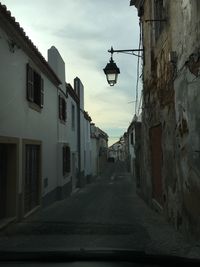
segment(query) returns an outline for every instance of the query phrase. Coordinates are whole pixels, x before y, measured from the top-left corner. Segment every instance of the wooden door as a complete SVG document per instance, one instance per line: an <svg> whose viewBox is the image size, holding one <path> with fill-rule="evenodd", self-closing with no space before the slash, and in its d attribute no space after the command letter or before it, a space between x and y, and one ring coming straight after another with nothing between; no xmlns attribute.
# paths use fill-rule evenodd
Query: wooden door
<svg viewBox="0 0 200 267"><path fill-rule="evenodd" d="M26 145L25 150L25 184L24 201L24 205L25 213L29 212L30 211L39 204L39 182L40 162L40 146L38 145Z"/></svg>

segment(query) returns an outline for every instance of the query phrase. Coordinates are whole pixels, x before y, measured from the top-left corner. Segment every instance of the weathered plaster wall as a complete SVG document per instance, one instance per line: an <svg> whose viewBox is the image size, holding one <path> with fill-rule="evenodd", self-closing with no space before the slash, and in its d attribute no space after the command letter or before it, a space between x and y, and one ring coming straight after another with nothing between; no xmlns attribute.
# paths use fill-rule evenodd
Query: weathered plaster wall
<svg viewBox="0 0 200 267"><path fill-rule="evenodd" d="M174 66L169 60L169 54L172 49L171 46L171 25L169 20L164 22L164 27L158 39L155 40L155 22L145 22L145 20L152 19L154 18L154 14L153 10L152 1L145 1L144 10L145 10L144 15L142 18L143 24L143 42L145 50L144 79L144 100L143 107L142 130L142 137L141 141L143 166L141 172L141 189L147 201L151 204L153 193L152 185L151 148L149 132L152 127L161 124L162 130L162 171L163 208L167 215L168 203L172 201L170 192L173 191L176 174L174 161L175 153L175 143L174 139L175 123L174 100L173 78ZM166 4L165 7L168 12L169 6L170 5Z"/></svg>
<svg viewBox="0 0 200 267"><path fill-rule="evenodd" d="M167 217L178 229L180 228L200 236L200 211L199 207L200 199L200 112L200 96L199 92L200 84L200 47L199 43L200 31L200 1L196 0L177 0L167 2L166 6L167 10L167 22L157 42L153 38L154 30L153 25L144 21L145 20L153 17L152 1L145 1L144 7L143 25L143 41L145 49L144 80L144 97L142 121L142 171L141 184L142 192L147 201L151 204L152 196L152 184L151 151L149 133L150 128L160 123L162 126L162 176L163 198L163 210ZM175 52L178 60L173 62L168 59L171 52Z"/></svg>
<svg viewBox="0 0 200 267"><path fill-rule="evenodd" d="M177 70L174 83L175 95L176 127L176 159L177 181L177 186L173 196L179 199L180 206L177 209L176 219L177 223L177 227L182 224L184 230L188 231L188 230L197 236L200 236L200 211L199 207L200 199L200 155L199 151L200 145L200 96L199 92L200 82L200 47L199 43L200 31L200 1L197 0L189 1L184 0L180 1L172 1L171 10L171 20L172 25L176 25L176 30L172 31L172 43L173 49L177 54Z"/></svg>

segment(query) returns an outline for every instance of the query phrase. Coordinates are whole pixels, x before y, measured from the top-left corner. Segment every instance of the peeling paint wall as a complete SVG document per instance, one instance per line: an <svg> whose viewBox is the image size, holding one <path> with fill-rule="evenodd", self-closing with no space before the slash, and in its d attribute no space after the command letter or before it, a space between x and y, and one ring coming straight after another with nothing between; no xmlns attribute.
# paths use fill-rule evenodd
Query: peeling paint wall
<svg viewBox="0 0 200 267"><path fill-rule="evenodd" d="M183 23L178 23L178 27L176 31L172 32L173 49L176 51L178 59L177 66L177 71L174 83L176 119L176 138L177 142L176 159L177 179L178 177L179 190L181 193L181 207L179 211L181 215L184 230L191 232L193 235L200 236L200 210L199 206L200 200L200 121L200 53L200 46L199 42L200 34L200 2L197 0L191 1L176 1L172 5L172 24L176 24L178 19ZM173 19L174 8L178 8L179 12L178 17Z"/></svg>
<svg viewBox="0 0 200 267"><path fill-rule="evenodd" d="M154 19L154 0L144 1L144 13L141 18L143 31L143 42L145 50L144 59L144 75L142 127L142 152L141 185L141 192L148 203L152 205L153 192L152 161L152 153L151 142L149 134L150 129L160 123L162 127L162 186L163 204L161 208L167 219L173 223L177 229L180 229L200 236L200 124L200 46L199 42L200 36L200 0L174 0L166 1L164 6L166 17L162 30L158 39L155 39L155 34L156 22L148 22L144 20Z"/></svg>
<svg viewBox="0 0 200 267"><path fill-rule="evenodd" d="M144 16L142 17L143 29L143 43L145 48L144 71L144 98L143 109L142 132L142 154L143 164L141 181L142 179L142 191L143 195L148 202L152 205L152 198L154 194L152 184L153 177L152 176L152 151L149 134L150 129L155 126L161 124L162 128L162 186L163 208L164 212L167 211L168 204L174 197L171 192L174 192L176 186L175 155L175 142L174 138L175 124L174 94L173 85L173 77L175 69L174 65L169 60L169 53L171 50L171 36L169 33L171 30L171 26L169 22L164 22L163 30L160 35L159 39L155 41L155 32L156 22L147 22L144 20L154 19L154 9L153 5L154 1L145 1L144 8ZM165 6L167 12L169 9L167 2Z"/></svg>

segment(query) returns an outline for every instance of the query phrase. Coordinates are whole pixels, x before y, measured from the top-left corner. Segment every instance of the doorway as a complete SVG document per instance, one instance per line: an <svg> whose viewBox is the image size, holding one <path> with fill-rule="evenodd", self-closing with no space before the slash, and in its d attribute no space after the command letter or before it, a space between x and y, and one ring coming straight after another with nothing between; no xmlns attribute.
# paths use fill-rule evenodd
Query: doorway
<svg viewBox="0 0 200 267"><path fill-rule="evenodd" d="M16 216L16 202L17 195L16 197L17 192L16 187L17 189L17 146L14 144L0 143L0 220L2 220L8 218L12 218Z"/></svg>
<svg viewBox="0 0 200 267"><path fill-rule="evenodd" d="M40 201L40 167L41 169L40 162L40 145L29 144L25 144L25 179L24 200L24 213L26 214L30 211L32 210L39 205Z"/></svg>

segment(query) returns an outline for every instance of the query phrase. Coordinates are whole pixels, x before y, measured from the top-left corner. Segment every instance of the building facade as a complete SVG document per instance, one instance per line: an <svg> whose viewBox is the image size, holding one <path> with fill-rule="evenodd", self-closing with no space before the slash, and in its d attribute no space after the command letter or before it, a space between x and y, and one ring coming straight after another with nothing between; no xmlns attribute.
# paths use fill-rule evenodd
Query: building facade
<svg viewBox="0 0 200 267"><path fill-rule="evenodd" d="M67 137L70 150L70 163L71 161L70 167L70 171L72 186L72 191L73 191L78 187L78 183L79 163L79 156L78 158L79 152L79 126L78 119L80 111L79 106L79 99L75 92L73 88L70 84L66 84L67 96L67 121L68 125L67 130Z"/></svg>
<svg viewBox="0 0 200 267"><path fill-rule="evenodd" d="M108 149L108 135L94 124L95 123L91 123L91 158L92 158L91 162L92 176L95 177L100 176L107 161Z"/></svg>
<svg viewBox="0 0 200 267"><path fill-rule="evenodd" d="M85 135L84 146L84 175L86 178L86 182L90 182L92 174L92 162L91 164L92 157L92 153L91 148L92 150L91 143L91 131L90 124L92 120L88 113L84 111L84 131Z"/></svg>
<svg viewBox="0 0 200 267"><path fill-rule="evenodd" d="M50 192L56 188L58 184L57 175L57 141L58 107L57 103L58 93L57 87L61 84L60 80L36 48L4 6L0 5L0 34L1 38L0 47L1 54L0 75L0 84L1 92L0 103L1 107L0 126L0 184L0 219L5 220L14 219L26 216L42 204L43 200Z"/></svg>
<svg viewBox="0 0 200 267"><path fill-rule="evenodd" d="M66 82L65 73L65 63L56 47L52 46L48 51L48 62L44 58L33 43L26 35L24 31L11 15L5 6L0 4L0 52L1 56L0 65L0 145L0 228L11 221L23 219L39 208L69 196L76 188L86 184L86 177L92 173L91 162L91 149L90 126L91 119L84 109L84 88L79 78L74 78L74 88Z"/></svg>
<svg viewBox="0 0 200 267"><path fill-rule="evenodd" d="M137 7L140 19L141 33L144 48L143 59L143 102L142 125L142 153L140 189L144 197L151 205L155 206L174 224L176 228L200 236L200 214L198 204L199 202L200 188L199 145L200 141L199 128L199 107L198 100L200 96L198 92L200 81L199 75L200 57L199 37L200 33L199 27L200 21L200 4L198 0L190 1L182 1L178 0L172 1L158 0L144 1L134 0L130 2Z"/></svg>
<svg viewBox="0 0 200 267"><path fill-rule="evenodd" d="M127 130L128 138L128 164L129 168L128 168L133 177L135 177L135 156L136 158L135 151L135 133L134 122L132 121Z"/></svg>

